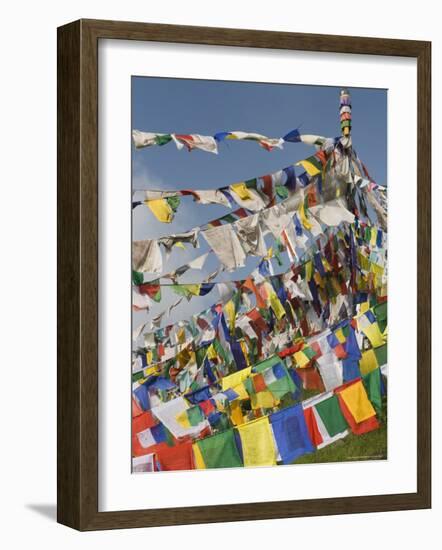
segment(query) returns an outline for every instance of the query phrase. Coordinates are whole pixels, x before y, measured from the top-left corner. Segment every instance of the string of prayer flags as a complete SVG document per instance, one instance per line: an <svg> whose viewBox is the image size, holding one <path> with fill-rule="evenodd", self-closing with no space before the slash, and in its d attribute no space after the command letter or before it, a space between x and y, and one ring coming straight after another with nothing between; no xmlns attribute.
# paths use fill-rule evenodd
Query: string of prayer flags
<svg viewBox="0 0 442 550"><path fill-rule="evenodd" d="M241 131L228 131L218 132L213 136L205 136L197 134L155 133L151 132L146 132L134 129L132 133L134 144L137 149L154 146L155 145L161 146L173 141L178 149L185 147L190 151L194 149L199 149L207 152L218 153L217 143L221 143L225 140L247 140L257 142L260 146L269 151L275 148L282 148L284 142L302 142L309 145L314 145L318 147L324 146L327 142L326 138L320 136L306 135L300 134L297 129L287 133L283 138L270 138L261 134Z"/></svg>

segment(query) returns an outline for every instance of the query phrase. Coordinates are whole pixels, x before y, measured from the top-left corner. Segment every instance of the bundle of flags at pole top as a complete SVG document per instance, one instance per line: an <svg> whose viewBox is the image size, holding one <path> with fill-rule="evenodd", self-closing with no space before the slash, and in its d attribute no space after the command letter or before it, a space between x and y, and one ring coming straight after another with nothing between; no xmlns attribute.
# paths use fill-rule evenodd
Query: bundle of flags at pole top
<svg viewBox="0 0 442 550"><path fill-rule="evenodd" d="M178 148L198 149L215 153L223 139L252 140L269 150L290 141L307 143L318 148L315 154L275 173L211 190L140 191L143 200L134 200L133 207L145 204L158 220L169 224L180 205L180 197L190 196L200 204L217 204L236 209L224 216L179 234L133 242L133 309L149 311L161 307L165 287L177 295L177 299L134 330L132 416L133 472L260 466L287 464L350 435L359 435L377 429L384 420L387 368L387 211L386 188L375 184L351 144L351 107L349 93L343 90L340 100L341 138L301 135L297 129L278 139L244 132L220 132L212 136L149 133L133 130L136 149L174 142ZM219 295L208 309L163 327L162 320L181 304L216 291ZM198 247L204 241L210 249L170 271L162 270L172 251ZM244 279L218 282L219 273L243 267L249 255L258 257L258 266ZM182 283L179 278L190 269L200 273L210 255L219 259L219 267L203 280ZM290 269L275 275L272 261L280 264L284 254Z"/></svg>

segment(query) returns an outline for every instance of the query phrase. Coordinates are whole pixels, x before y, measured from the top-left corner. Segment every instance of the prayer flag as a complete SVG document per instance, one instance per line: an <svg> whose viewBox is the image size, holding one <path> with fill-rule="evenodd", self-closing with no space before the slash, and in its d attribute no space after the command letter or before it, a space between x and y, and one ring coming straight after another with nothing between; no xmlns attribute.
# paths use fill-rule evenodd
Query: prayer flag
<svg viewBox="0 0 442 550"><path fill-rule="evenodd" d="M181 443L171 447L163 447L156 453L159 470L164 471L186 470L190 470L195 468L194 458L191 441L187 442Z"/></svg>
<svg viewBox="0 0 442 550"><path fill-rule="evenodd" d="M262 417L237 427L238 432L240 436L244 459L244 467L257 466L272 466L276 464L276 455L272 433L268 417Z"/></svg>
<svg viewBox="0 0 442 550"><path fill-rule="evenodd" d="M164 223L172 223L174 213L170 205L166 199L156 199L154 200L148 200L144 201L145 203L153 213L157 220Z"/></svg>
<svg viewBox="0 0 442 550"><path fill-rule="evenodd" d="M356 422L356 423L360 423L370 418L376 414L374 409L367 396L365 389L361 380L359 380L348 384L348 385L342 389L337 390L339 393Z"/></svg>
<svg viewBox="0 0 442 550"><path fill-rule="evenodd" d="M293 407L289 407L272 414L270 418L272 428L277 447L283 463L286 464L292 463L295 459L304 454L315 450L310 439L308 429L305 420L304 413L301 403Z"/></svg>
<svg viewBox="0 0 442 550"><path fill-rule="evenodd" d="M379 366L377 362L376 355L373 349L371 349L366 351L362 352L362 356L359 362L360 371L362 375L368 374L370 372L374 370Z"/></svg>
<svg viewBox="0 0 442 550"><path fill-rule="evenodd" d="M315 405L317 411L327 430L328 434L332 437L339 433L344 432L348 427L339 405L339 402L336 396L331 396L331 397Z"/></svg>
<svg viewBox="0 0 442 550"><path fill-rule="evenodd" d="M200 458L198 458L197 464L204 464L203 468L220 468L241 467L243 464L235 442L234 432L232 428L225 431L200 440L196 442L194 449L197 448L200 454Z"/></svg>

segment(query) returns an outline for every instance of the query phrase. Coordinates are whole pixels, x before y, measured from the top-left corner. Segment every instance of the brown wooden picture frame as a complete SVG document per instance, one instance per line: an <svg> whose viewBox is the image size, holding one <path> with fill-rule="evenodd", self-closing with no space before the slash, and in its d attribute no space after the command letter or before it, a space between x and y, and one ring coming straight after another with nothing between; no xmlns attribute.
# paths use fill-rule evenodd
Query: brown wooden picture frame
<svg viewBox="0 0 442 550"><path fill-rule="evenodd" d="M429 508L431 504L431 174L431 42L247 30L92 20L80 20L58 28L58 385L58 411L57 506L59 522L82 531L91 530L189 524ZM417 341L418 371L416 396L418 416L417 443L417 493L247 503L241 504L107 512L98 511L98 260L98 43L99 39L115 39L340 53L411 57L417 59L417 113L418 193L416 198L418 221L417 263L418 267Z"/></svg>

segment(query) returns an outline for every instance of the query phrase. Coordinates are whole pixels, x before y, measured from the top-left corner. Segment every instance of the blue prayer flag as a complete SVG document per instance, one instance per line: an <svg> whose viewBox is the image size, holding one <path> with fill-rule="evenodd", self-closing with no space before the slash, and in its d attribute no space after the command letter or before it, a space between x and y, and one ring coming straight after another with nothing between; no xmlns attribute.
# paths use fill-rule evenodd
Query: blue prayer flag
<svg viewBox="0 0 442 550"><path fill-rule="evenodd" d="M291 463L297 458L305 454L315 450L309 436L303 409L301 403L297 405L283 409L269 416L280 457L284 465Z"/></svg>

